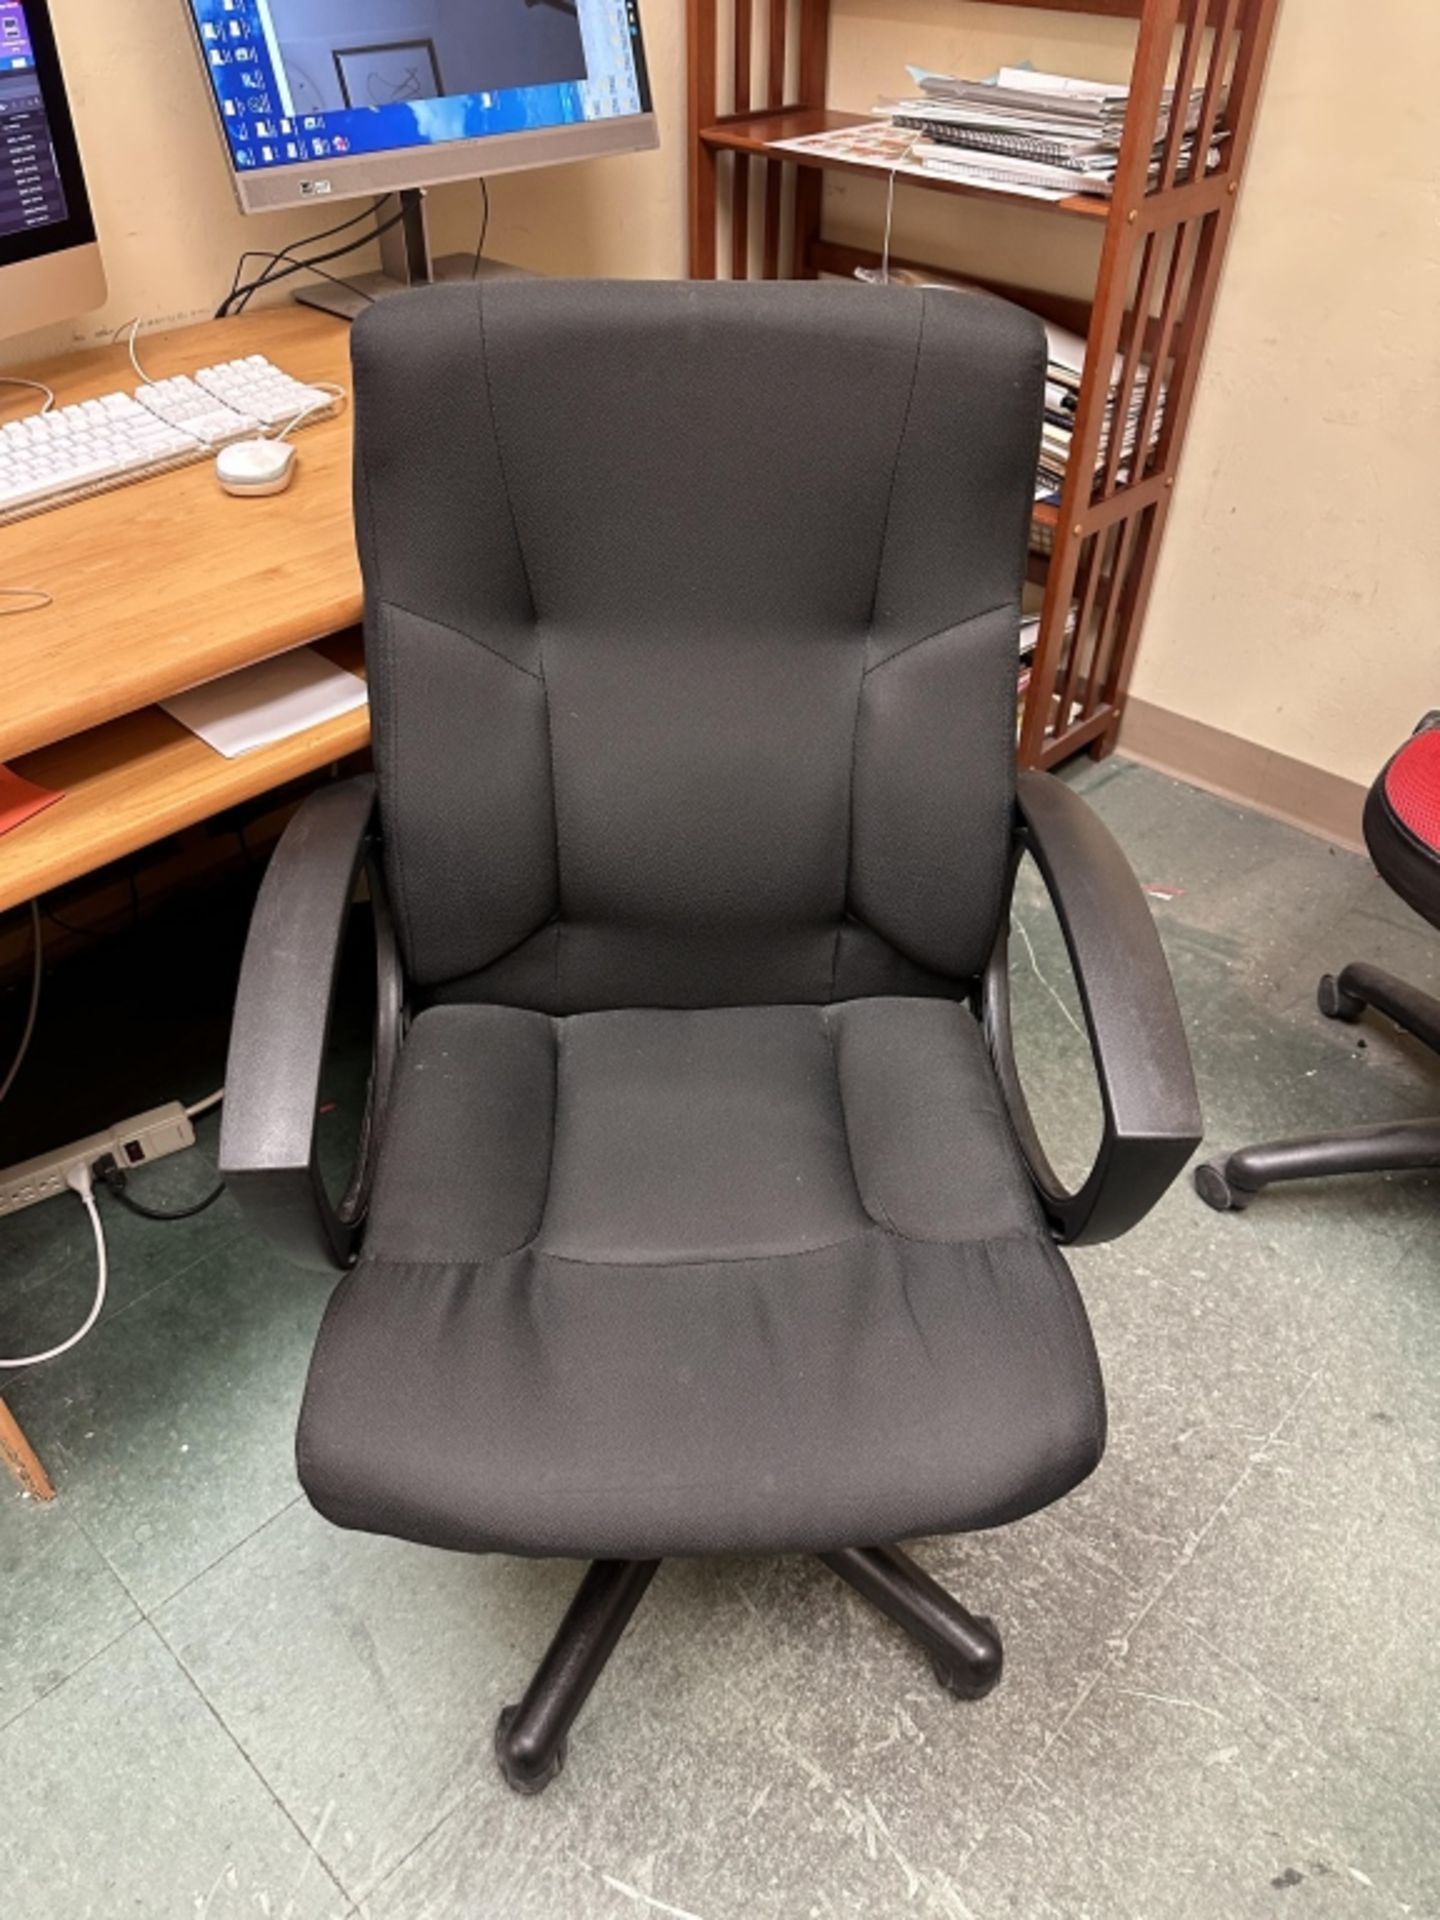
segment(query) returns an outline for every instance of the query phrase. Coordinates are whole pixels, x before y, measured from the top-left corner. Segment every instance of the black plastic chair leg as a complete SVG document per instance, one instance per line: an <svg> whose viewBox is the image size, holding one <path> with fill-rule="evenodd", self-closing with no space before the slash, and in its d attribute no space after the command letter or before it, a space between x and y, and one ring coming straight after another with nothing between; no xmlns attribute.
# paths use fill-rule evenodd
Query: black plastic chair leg
<svg viewBox="0 0 1440 1920"><path fill-rule="evenodd" d="M1440 1168L1440 1119L1381 1123L1330 1135L1319 1135L1246 1147L1195 1168L1195 1190L1208 1205L1219 1211L1242 1211L1262 1188L1280 1182L1347 1174Z"/></svg>
<svg viewBox="0 0 1440 1920"><path fill-rule="evenodd" d="M657 1561L604 1560L592 1563L520 1704L504 1708L496 1725L495 1752L503 1777L517 1793L540 1794L560 1772L565 1758L566 1736L661 1563Z"/></svg>
<svg viewBox="0 0 1440 1920"><path fill-rule="evenodd" d="M1321 1012L1332 1018L1353 1022L1366 1005L1376 1009L1432 1049L1440 1052L1440 1000L1381 968L1365 962L1347 964L1337 978L1327 975L1322 978L1317 996Z"/></svg>
<svg viewBox="0 0 1440 1920"><path fill-rule="evenodd" d="M819 1556L827 1566L914 1638L929 1653L938 1679L954 1695L969 1700L984 1698L999 1683L1003 1667L1003 1647L992 1621L972 1615L900 1549L889 1546L847 1549Z"/></svg>

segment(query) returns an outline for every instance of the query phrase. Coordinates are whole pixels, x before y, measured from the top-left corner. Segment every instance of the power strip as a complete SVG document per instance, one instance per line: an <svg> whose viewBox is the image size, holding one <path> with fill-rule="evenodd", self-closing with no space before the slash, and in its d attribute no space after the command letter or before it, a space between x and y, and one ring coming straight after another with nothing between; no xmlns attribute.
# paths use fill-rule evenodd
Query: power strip
<svg viewBox="0 0 1440 1920"><path fill-rule="evenodd" d="M122 1169L138 1167L194 1145L194 1129L183 1105L173 1102L128 1120L113 1128L0 1172L0 1217L17 1212L67 1191L66 1177L75 1167L92 1166L108 1153Z"/></svg>

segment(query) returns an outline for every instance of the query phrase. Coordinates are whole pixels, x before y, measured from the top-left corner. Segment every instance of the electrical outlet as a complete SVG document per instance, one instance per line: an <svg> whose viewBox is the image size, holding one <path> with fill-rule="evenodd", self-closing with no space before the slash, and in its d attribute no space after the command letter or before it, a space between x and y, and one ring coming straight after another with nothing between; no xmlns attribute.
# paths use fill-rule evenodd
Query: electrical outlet
<svg viewBox="0 0 1440 1920"><path fill-rule="evenodd" d="M169 1103L89 1138L0 1171L0 1218L65 1192L67 1175L78 1166L91 1166L108 1153L123 1170L138 1167L194 1145L195 1134L190 1120L181 1103Z"/></svg>

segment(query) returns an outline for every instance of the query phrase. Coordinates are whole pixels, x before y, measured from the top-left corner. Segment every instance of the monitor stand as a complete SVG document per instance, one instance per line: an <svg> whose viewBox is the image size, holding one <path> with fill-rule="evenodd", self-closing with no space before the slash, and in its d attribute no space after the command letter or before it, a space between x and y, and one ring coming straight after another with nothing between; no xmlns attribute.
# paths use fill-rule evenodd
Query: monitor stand
<svg viewBox="0 0 1440 1920"><path fill-rule="evenodd" d="M450 280L491 280L533 277L528 271L505 262L481 259L477 272L473 255L457 254L435 259L430 246L423 188L400 191L400 220L380 237L381 271L345 276L345 286L321 279L300 289L294 297L297 301L351 322L378 299L415 287Z"/></svg>

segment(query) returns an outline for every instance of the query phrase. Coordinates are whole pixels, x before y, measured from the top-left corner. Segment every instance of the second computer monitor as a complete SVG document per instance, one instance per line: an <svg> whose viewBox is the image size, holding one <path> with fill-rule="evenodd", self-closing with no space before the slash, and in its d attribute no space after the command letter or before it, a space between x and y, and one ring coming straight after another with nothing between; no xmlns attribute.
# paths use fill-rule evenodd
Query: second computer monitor
<svg viewBox="0 0 1440 1920"><path fill-rule="evenodd" d="M21 334L100 306L106 297L106 286L58 53L50 23L47 0L0 0L0 338Z"/></svg>
<svg viewBox="0 0 1440 1920"><path fill-rule="evenodd" d="M248 211L415 187L656 145L656 134L636 0L188 0L242 206Z"/></svg>

